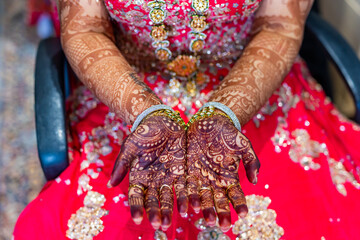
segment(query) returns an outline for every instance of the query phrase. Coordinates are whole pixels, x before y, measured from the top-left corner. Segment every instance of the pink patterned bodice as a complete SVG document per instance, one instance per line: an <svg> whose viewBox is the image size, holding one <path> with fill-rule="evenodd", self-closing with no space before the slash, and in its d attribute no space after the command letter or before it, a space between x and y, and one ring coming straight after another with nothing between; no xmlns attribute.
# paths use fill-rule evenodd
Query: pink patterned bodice
<svg viewBox="0 0 360 240"><path fill-rule="evenodd" d="M206 36L204 47L200 53L201 61L207 65L221 62L222 64L225 62L230 64L239 57L246 42L251 26L253 14L259 6L261 0L209 0L209 8L206 13L208 28L203 32ZM157 65L153 45L152 47L153 40L150 36L151 29L153 24L149 17L150 8L148 7L149 0L103 0L112 18L118 22L119 27L117 35L117 40L119 48L130 63L136 66L144 66L151 62L153 66ZM191 0L165 0L166 8L165 9L167 17L164 21L165 25L170 27L167 40L169 41L169 48L174 56L188 52L190 43L193 38L190 26L190 15L194 10L191 6Z"/></svg>

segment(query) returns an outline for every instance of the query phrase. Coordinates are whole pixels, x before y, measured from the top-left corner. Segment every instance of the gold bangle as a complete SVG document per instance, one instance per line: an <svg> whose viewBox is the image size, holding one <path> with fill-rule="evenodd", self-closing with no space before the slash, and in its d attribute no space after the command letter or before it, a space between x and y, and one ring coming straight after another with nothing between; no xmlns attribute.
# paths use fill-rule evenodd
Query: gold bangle
<svg viewBox="0 0 360 240"><path fill-rule="evenodd" d="M145 119L146 119L152 116L165 116L176 122L182 126L184 126L186 125L183 119L181 118L180 113L181 112L175 111L171 111L167 109L160 109L162 110L155 111L147 116Z"/></svg>
<svg viewBox="0 0 360 240"><path fill-rule="evenodd" d="M200 186L199 191L204 190L208 190L212 192L212 188L210 187L201 187Z"/></svg>
<svg viewBox="0 0 360 240"><path fill-rule="evenodd" d="M240 184L238 183L235 183L231 184L227 187L225 192L226 192L227 195L228 193L228 192L231 188L236 186L239 185L240 187Z"/></svg>
<svg viewBox="0 0 360 240"><path fill-rule="evenodd" d="M225 113L221 112L215 112L215 110L214 106L204 107L201 111L199 111L194 115L193 116L186 125L186 129L187 129L196 121L206 118L212 117L216 115L220 115L225 117L227 118L233 123L232 119Z"/></svg>
<svg viewBox="0 0 360 240"><path fill-rule="evenodd" d="M173 190L172 187L166 184L164 184L160 187L159 192L161 192L161 190L165 187L169 188L171 191Z"/></svg>
<svg viewBox="0 0 360 240"><path fill-rule="evenodd" d="M130 188L135 188L135 187L140 189L144 194L145 192L145 188L142 186L138 184L130 184L128 190L129 191L132 189Z"/></svg>

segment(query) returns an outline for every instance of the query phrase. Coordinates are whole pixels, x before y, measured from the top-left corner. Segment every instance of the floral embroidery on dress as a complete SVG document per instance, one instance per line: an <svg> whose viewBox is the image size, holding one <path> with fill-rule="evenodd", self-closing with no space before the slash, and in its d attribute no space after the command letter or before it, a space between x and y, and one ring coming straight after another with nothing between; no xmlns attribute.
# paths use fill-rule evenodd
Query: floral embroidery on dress
<svg viewBox="0 0 360 240"><path fill-rule="evenodd" d="M271 198L255 195L246 196L246 200L248 207L249 211L247 215L244 219L239 218L234 224L232 230L235 235L238 235L238 240L246 240L269 239L280 239L284 234L283 228L277 225L276 221L277 213L273 210L268 208L271 202Z"/></svg>
<svg viewBox="0 0 360 240"><path fill-rule="evenodd" d="M154 240L166 240L168 239L166 235L163 231L159 230L156 230L154 234Z"/></svg>
<svg viewBox="0 0 360 240"><path fill-rule="evenodd" d="M330 169L330 173L332 177L332 180L335 185L337 189L342 195L347 196L347 192L345 186L345 182L350 182L355 188L360 190L360 184L355 178L353 174L347 171L345 167L341 161L339 162L336 161L332 158L328 158L328 161Z"/></svg>
<svg viewBox="0 0 360 240"><path fill-rule="evenodd" d="M314 158L318 158L320 154L324 154L326 158L329 165L331 177L334 184L339 193L345 196L348 194L344 185L346 182L350 182L355 188L360 189L360 183L356 181L353 174L347 170L341 161L337 161L329 156L329 152L326 144L311 140L309 134L306 130L302 129L298 129L292 132L292 136L295 137L295 140L291 140L293 149L290 149L289 154L291 158L294 162L298 160L305 170L310 170L308 169L316 170L320 168L320 164L313 162Z"/></svg>
<svg viewBox="0 0 360 240"><path fill-rule="evenodd" d="M222 232L218 225L214 227L208 227L206 222L204 218L200 218L195 222L195 226L202 231L198 234L197 239L200 240L230 240L230 239L227 235Z"/></svg>
<svg viewBox="0 0 360 240"><path fill-rule="evenodd" d="M93 129L91 133L87 133L83 132L80 137L83 143L83 147L82 152L86 154L86 158L81 163L80 170L84 172L78 179L78 187L77 194L80 195L85 192L92 189L91 185L89 183L91 179L96 179L98 176L101 169L104 165L104 163L100 156L106 156L111 153L113 149L110 143L113 142L117 144L121 144L127 130L123 123L119 120L115 118L115 113L108 113L105 118L104 125ZM109 137L111 137L111 141Z"/></svg>
<svg viewBox="0 0 360 240"><path fill-rule="evenodd" d="M242 8L244 12L245 16L248 16L252 14L258 9L260 2L255 0L245 0L244 4L243 4Z"/></svg>
<svg viewBox="0 0 360 240"><path fill-rule="evenodd" d="M82 149L79 149L85 157L80 164L80 170L82 173L78 179L78 183L77 196L87 192L84 201L84 206L75 212L68 221L68 229L66 233L67 237L71 239L84 240L91 240L95 236L102 232L104 228L102 220L100 218L109 212L101 208L104 204L106 200L104 195L94 191L90 183L92 179L97 179L104 166L104 162L101 158L110 154L113 150L112 144L121 144L125 136L129 134L129 131L124 123L120 119L116 118L115 114L110 112L105 116L104 125L92 129L91 132L80 132L79 139L82 144ZM73 101L70 107L72 111L71 117L74 125L75 123L98 105L99 101L89 90L82 86L77 89L75 95L79 101ZM59 177L57 182L62 181Z"/></svg>
<svg viewBox="0 0 360 240"><path fill-rule="evenodd" d="M284 234L283 228L276 224L276 211L267 208L271 202L271 198L255 195L249 195L245 197L249 211L247 215L244 219L239 218L233 225L232 230L233 234L237 235L237 240L246 240L269 239L280 239ZM214 227L208 227L205 220L201 218L195 222L195 226L201 231L198 235L197 240L231 240L228 236L222 232L218 225Z"/></svg>
<svg viewBox="0 0 360 240"><path fill-rule="evenodd" d="M346 124L350 124L352 129L355 131L360 131L360 127L359 125L344 117L338 110L334 108L331 112L331 114L337 117L338 117L339 121L340 121ZM340 126L341 129L343 127L345 131L345 126Z"/></svg>
<svg viewBox="0 0 360 240"><path fill-rule="evenodd" d="M91 187L89 183L90 181L90 177L88 175L84 174L83 174L79 177L78 181L78 185L77 194L80 195L84 193L85 192L92 190L92 185Z"/></svg>
<svg viewBox="0 0 360 240"><path fill-rule="evenodd" d="M280 153L282 150L282 148L285 148L291 145L291 141L290 139L289 132L287 129L288 125L285 118L283 117L278 117L278 125L272 138L271 139L273 144L275 148L275 152Z"/></svg>
<svg viewBox="0 0 360 240"><path fill-rule="evenodd" d="M306 170L316 170L320 168L320 164L315 162L314 159L318 158L322 152L324 154L327 149L325 144L320 144L319 142L311 140L308 132L304 129L297 129L290 134L295 139L291 139L290 142L289 156L293 162L298 163Z"/></svg>
<svg viewBox="0 0 360 240"><path fill-rule="evenodd" d="M80 151L87 157L80 163L80 170L82 173L78 180L78 185L77 194L80 195L88 191L92 190L92 186L90 184L90 179L96 179L101 171L104 163L100 156L108 156L113 150L111 143L120 144L122 143L123 139L129 132L125 124L119 119L114 114L110 112L105 116L104 125L93 129L91 132L81 132L79 135L79 139L83 147ZM73 124L75 124L91 110L95 108L100 102L85 86L78 87L73 95L76 96L77 101L73 101L71 107L70 105L71 111L70 117Z"/></svg>
<svg viewBox="0 0 360 240"><path fill-rule="evenodd" d="M347 170L341 161L337 161L330 157L327 145L310 139L310 135L306 129L297 129L291 132L291 136L290 134L286 120L280 116L278 119L278 126L272 139L272 141L275 147L275 151L279 153L284 147L288 151L290 159L295 163L299 163L302 168L307 171L310 170L318 170L322 166L314 160L321 156L321 154L325 156L329 165L331 178L336 188L340 194L346 196L347 192L344 184L347 182L351 183L355 188L360 189L360 183L355 178L353 174Z"/></svg>
<svg viewBox="0 0 360 240"><path fill-rule="evenodd" d="M207 62L203 65L207 67L219 62L227 62L231 65L240 55L247 41L251 29L253 12L258 8L259 0L251 0L244 2L241 6L238 4L230 4L226 2L217 2L209 6L208 27L204 32L206 39L203 50L197 55ZM111 17L119 23L119 27L117 30L117 44L120 50L129 63L144 72L151 68L155 68L159 71L164 70L163 64L159 64L156 60L155 54L151 46L152 42L151 31L153 23L150 19L149 14L151 7L148 6L148 2L141 0L118 1L110 0L104 0L105 5ZM164 1L164 5L163 10L166 17L163 23L169 26L167 33L171 51L177 55L188 52L189 45L192 39L193 32L190 26L190 15L194 13L190 10L191 1L176 1Z"/></svg>
<svg viewBox="0 0 360 240"><path fill-rule="evenodd" d="M91 240L101 232L103 231L104 227L103 222L100 218L108 214L108 211L102 208L106 200L104 195L93 191L89 191L84 199L84 207L81 207L76 213L71 215L71 217L68 222L68 229L66 233L66 236L71 239L84 240Z"/></svg>
<svg viewBox="0 0 360 240"><path fill-rule="evenodd" d="M84 86L79 86L81 87L76 88L75 92L71 96L69 100L70 101L72 102L70 109L69 119L71 124L74 125L81 119L85 117L87 113L93 109L95 109L100 102L91 92L89 89Z"/></svg>
<svg viewBox="0 0 360 240"><path fill-rule="evenodd" d="M279 88L273 95L277 97L275 102L271 103L270 104L270 99L253 118L252 120L258 129L260 127L260 123L266 119L266 116L269 116L273 114L276 110L281 109L282 112L285 118L287 117L290 110L290 109L295 108L297 104L300 100L299 96L293 93L291 88L288 84L284 83Z"/></svg>

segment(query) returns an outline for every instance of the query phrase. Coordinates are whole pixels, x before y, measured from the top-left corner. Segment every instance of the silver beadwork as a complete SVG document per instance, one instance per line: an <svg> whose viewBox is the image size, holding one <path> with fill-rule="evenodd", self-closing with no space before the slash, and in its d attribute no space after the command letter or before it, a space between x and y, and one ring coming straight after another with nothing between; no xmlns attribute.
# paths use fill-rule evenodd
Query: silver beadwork
<svg viewBox="0 0 360 240"><path fill-rule="evenodd" d="M162 104L158 105L155 105L150 107L145 110L140 114L137 117L131 129L131 132L135 131L135 130L140 124L145 117L151 113L155 111L162 110L162 109L166 109L174 112L174 110L170 107L166 105Z"/></svg>
<svg viewBox="0 0 360 240"><path fill-rule="evenodd" d="M209 103L205 103L199 110L200 112L203 108L212 106L222 111L229 116L229 117L233 122L235 127L240 131L241 131L241 125L238 119L234 113L230 108L223 104L218 102L207 102Z"/></svg>

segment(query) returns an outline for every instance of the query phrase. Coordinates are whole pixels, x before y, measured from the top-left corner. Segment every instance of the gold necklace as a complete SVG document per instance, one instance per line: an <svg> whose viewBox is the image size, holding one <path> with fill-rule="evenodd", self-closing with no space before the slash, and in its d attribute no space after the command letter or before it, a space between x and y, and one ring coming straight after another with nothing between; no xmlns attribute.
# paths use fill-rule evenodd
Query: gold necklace
<svg viewBox="0 0 360 240"><path fill-rule="evenodd" d="M168 48L170 44L167 39L168 35L164 22L167 16L166 9L166 2L159 0L148 2L148 7L150 8L149 17L153 24L150 35L153 40L152 46L155 48L155 56L161 61L166 62L167 68L171 73L172 77L170 81L170 85L180 85L178 80L186 79L187 81L186 89L190 95L195 95L196 85L195 80L198 74L198 68L200 64L200 60L197 54L204 48L206 35L202 32L207 29L208 25L206 19L206 12L209 7L209 0L193 0L191 5L195 13L191 16L190 26L191 30L190 34L193 38L190 43L189 50L194 54L190 55L178 55L176 58L172 59L172 51Z"/></svg>

